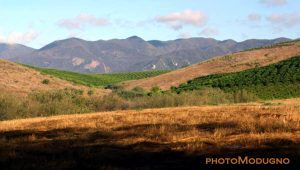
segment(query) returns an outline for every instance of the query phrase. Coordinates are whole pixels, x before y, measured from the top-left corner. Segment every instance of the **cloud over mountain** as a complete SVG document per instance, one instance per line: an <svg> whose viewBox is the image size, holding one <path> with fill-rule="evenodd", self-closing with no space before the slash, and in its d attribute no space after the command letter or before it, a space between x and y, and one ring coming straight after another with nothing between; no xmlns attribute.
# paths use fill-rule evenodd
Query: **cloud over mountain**
<svg viewBox="0 0 300 170"><path fill-rule="evenodd" d="M178 30L187 25L198 27L201 27L205 25L207 21L207 17L204 13L200 11L196 11L190 10L189 9L181 12L176 12L160 16L159 16L154 19L158 22L166 24L173 28L173 29Z"/></svg>
<svg viewBox="0 0 300 170"><path fill-rule="evenodd" d="M109 24L109 22L107 19L99 17L94 16L94 15L83 13L82 13L77 16L73 18L69 18L60 20L58 23L59 26L64 28L71 29L82 29L86 26L95 26L99 27L100 26L104 26Z"/></svg>
<svg viewBox="0 0 300 170"><path fill-rule="evenodd" d="M17 43L24 44L28 43L34 40L38 37L38 33L32 30L25 32L13 32L6 36L1 34L0 32L0 42L3 42L11 44Z"/></svg>
<svg viewBox="0 0 300 170"><path fill-rule="evenodd" d="M219 34L219 33L218 29L212 27L208 27L204 29L198 34L201 36L211 37Z"/></svg>

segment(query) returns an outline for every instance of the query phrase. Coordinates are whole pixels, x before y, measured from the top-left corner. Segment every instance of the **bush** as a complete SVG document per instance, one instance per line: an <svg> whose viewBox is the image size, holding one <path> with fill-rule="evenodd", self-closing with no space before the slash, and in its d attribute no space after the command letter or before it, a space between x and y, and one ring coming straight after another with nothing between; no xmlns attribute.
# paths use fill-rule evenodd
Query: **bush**
<svg viewBox="0 0 300 170"><path fill-rule="evenodd" d="M154 87L153 86L148 94L150 96L154 95L158 95L162 94L162 90L159 88L161 87L155 86Z"/></svg>
<svg viewBox="0 0 300 170"><path fill-rule="evenodd" d="M90 96L92 96L94 93L94 91L92 90L90 90L86 93Z"/></svg>
<svg viewBox="0 0 300 170"><path fill-rule="evenodd" d="M236 91L233 93L234 97L234 102L237 103L242 103L256 101L258 100L258 97L254 94L243 89L241 90Z"/></svg>
<svg viewBox="0 0 300 170"><path fill-rule="evenodd" d="M142 88L140 87L136 87L131 90L125 90L121 89L113 91L116 94L121 97L126 99L130 99L138 97L142 97L146 95L146 91Z"/></svg>
<svg viewBox="0 0 300 170"><path fill-rule="evenodd" d="M121 110L128 109L129 107L129 103L124 99L116 95L112 94L102 97L98 97L92 98L89 99L89 106L94 109L91 110L96 111L104 111Z"/></svg>
<svg viewBox="0 0 300 170"><path fill-rule="evenodd" d="M42 84L49 84L50 82L50 80L46 79L45 78L42 82Z"/></svg>

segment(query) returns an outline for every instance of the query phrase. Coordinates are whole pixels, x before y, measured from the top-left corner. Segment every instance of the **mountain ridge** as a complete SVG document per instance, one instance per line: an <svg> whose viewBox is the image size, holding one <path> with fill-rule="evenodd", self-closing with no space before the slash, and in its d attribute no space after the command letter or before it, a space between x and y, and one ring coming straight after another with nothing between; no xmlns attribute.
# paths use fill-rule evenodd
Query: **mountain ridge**
<svg viewBox="0 0 300 170"><path fill-rule="evenodd" d="M28 48L24 47L17 50L0 50L0 58L8 59L15 62L39 67L52 68L70 71L88 73L129 72L151 70L171 70L180 68L203 61L215 56L227 54L251 48L274 44L291 40L287 38L279 38L270 40L260 39L252 39L239 42L230 39L221 41L211 38L204 38L200 37L185 39L167 40L169 41L151 40L147 41L137 36L132 36L125 39L115 39L107 40L87 41L76 37L55 41L48 44L39 49ZM18 51L18 53L13 52Z"/></svg>

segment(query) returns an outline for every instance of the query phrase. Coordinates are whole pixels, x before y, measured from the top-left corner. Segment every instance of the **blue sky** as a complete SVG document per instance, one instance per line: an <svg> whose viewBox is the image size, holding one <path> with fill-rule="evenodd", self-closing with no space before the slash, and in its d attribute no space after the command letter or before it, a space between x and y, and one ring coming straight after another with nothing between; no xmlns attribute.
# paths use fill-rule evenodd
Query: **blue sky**
<svg viewBox="0 0 300 170"><path fill-rule="evenodd" d="M55 40L64 39L71 37L76 37L88 40L92 40L120 38L125 38L134 35L139 36L146 40L158 39L159 40L170 40L179 38L198 37L210 37L221 40L228 39L233 39L239 41L252 38L267 39L279 37L300 38L300 0L294 0L198 0L113 0L28 0L24 1L16 0L0 0L0 41L10 43L21 43L35 48L39 48Z"/></svg>

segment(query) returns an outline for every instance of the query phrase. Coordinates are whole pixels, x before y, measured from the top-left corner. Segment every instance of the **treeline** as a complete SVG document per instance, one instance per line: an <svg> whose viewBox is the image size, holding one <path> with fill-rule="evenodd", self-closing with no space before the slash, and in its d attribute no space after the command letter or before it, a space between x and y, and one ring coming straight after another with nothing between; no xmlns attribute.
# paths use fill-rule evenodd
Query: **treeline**
<svg viewBox="0 0 300 170"><path fill-rule="evenodd" d="M56 90L45 92L33 92L27 96L16 96L12 94L8 94L0 91L0 121L3 120L23 118L49 116L67 114L85 113L94 112L120 110L133 109L156 108L186 106L214 105L223 104L238 103L243 102L256 101L257 97L252 95L245 91L239 91L235 93L226 93L220 89L212 88L207 88L200 90L191 92L191 91L179 94L163 91L156 87L154 87L150 91L146 91L140 88L135 88L129 91L119 88L112 91L114 92L105 96L89 95L83 95L86 93L80 90L70 89Z"/></svg>
<svg viewBox="0 0 300 170"><path fill-rule="evenodd" d="M191 80L186 83L182 84L178 87L172 87L171 90L177 93L180 93L184 91L195 90L200 89L204 87L208 87L219 88L228 92L244 89L248 91L252 92L262 99L285 98L292 97L296 97L300 96L300 57L298 56L281 62L264 67L256 68L234 73L218 74L201 77Z"/></svg>

